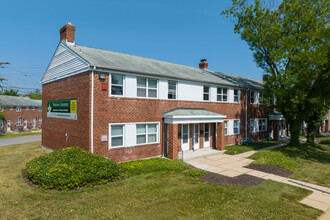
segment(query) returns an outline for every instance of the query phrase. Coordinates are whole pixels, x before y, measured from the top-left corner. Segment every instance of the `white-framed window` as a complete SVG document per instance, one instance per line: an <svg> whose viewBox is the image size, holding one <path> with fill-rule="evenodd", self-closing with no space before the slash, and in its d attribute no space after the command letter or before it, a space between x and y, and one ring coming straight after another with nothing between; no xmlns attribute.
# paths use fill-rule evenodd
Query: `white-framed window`
<svg viewBox="0 0 330 220"><path fill-rule="evenodd" d="M255 104L255 92L254 91L250 91L250 102L251 104Z"/></svg>
<svg viewBox="0 0 330 220"><path fill-rule="evenodd" d="M38 118L38 124L42 124L42 118Z"/></svg>
<svg viewBox="0 0 330 220"><path fill-rule="evenodd" d="M31 110L35 110L35 107L31 107Z"/></svg>
<svg viewBox="0 0 330 220"><path fill-rule="evenodd" d="M234 102L239 103L239 93L240 93L238 89L234 89Z"/></svg>
<svg viewBox="0 0 330 220"><path fill-rule="evenodd" d="M228 122L226 119L224 122L225 126L224 131L225 136L226 135L228 134Z"/></svg>
<svg viewBox="0 0 330 220"><path fill-rule="evenodd" d="M21 107L17 106L16 107L16 112L21 112Z"/></svg>
<svg viewBox="0 0 330 220"><path fill-rule="evenodd" d="M16 119L16 126L21 126L22 124L21 119Z"/></svg>
<svg viewBox="0 0 330 220"><path fill-rule="evenodd" d="M9 110L13 110L13 107L11 106L10 105Z"/></svg>
<svg viewBox="0 0 330 220"><path fill-rule="evenodd" d="M116 96L123 96L124 87L123 89L124 82L123 84L124 80L124 76L122 75L115 74L111 74L111 87L110 89L111 95Z"/></svg>
<svg viewBox="0 0 330 220"><path fill-rule="evenodd" d="M111 147L119 147L124 146L124 125L111 125L111 132L110 130L111 138Z"/></svg>
<svg viewBox="0 0 330 220"><path fill-rule="evenodd" d="M24 108L27 110L29 110L31 108L27 106L27 107Z"/></svg>
<svg viewBox="0 0 330 220"><path fill-rule="evenodd" d="M176 81L168 81L168 99L176 99L177 83Z"/></svg>
<svg viewBox="0 0 330 220"><path fill-rule="evenodd" d="M42 107L38 107L38 111L41 112L42 111Z"/></svg>
<svg viewBox="0 0 330 220"><path fill-rule="evenodd" d="M228 98L227 99L228 95L226 94L228 94L227 90L228 91L226 88L222 88L218 87L217 90L217 101L223 102L227 102Z"/></svg>
<svg viewBox="0 0 330 220"><path fill-rule="evenodd" d="M137 77L137 96L140 97L157 98L157 88L158 80L154 79L143 78L141 77Z"/></svg>
<svg viewBox="0 0 330 220"><path fill-rule="evenodd" d="M210 95L210 87L209 86L205 86L204 84L203 91L203 100L205 101L209 101Z"/></svg>
<svg viewBox="0 0 330 220"><path fill-rule="evenodd" d="M256 120L254 119L250 119L250 133L256 132L255 131L256 127L256 124L255 126Z"/></svg>
<svg viewBox="0 0 330 220"><path fill-rule="evenodd" d="M266 131L267 129L267 119L259 119L259 130L258 128L259 132Z"/></svg>
<svg viewBox="0 0 330 220"><path fill-rule="evenodd" d="M239 120L234 120L233 123L233 134L239 134Z"/></svg>
<svg viewBox="0 0 330 220"><path fill-rule="evenodd" d="M158 135L157 128L157 124L137 124L136 127L136 143L137 145L141 144L145 144L156 143L157 141L157 133Z"/></svg>

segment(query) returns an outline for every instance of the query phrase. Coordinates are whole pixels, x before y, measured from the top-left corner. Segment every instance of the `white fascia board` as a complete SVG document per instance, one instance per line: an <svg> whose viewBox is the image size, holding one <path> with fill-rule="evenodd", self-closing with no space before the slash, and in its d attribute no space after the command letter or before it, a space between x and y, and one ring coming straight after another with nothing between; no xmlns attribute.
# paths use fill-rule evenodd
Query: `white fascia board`
<svg viewBox="0 0 330 220"><path fill-rule="evenodd" d="M169 124L185 124L202 123L209 123L224 122L224 119L222 118L216 118L212 117L214 118L194 118L196 119L190 118L165 118L164 123Z"/></svg>
<svg viewBox="0 0 330 220"><path fill-rule="evenodd" d="M269 118L269 120L285 120L284 116L282 115L270 115Z"/></svg>
<svg viewBox="0 0 330 220"><path fill-rule="evenodd" d="M170 116L165 116L162 118L175 119L199 119L203 118L206 119L204 118L213 119L211 118L216 119L222 119L226 118L226 115L212 116L199 115L189 116L190 115L184 116L178 116L168 115Z"/></svg>

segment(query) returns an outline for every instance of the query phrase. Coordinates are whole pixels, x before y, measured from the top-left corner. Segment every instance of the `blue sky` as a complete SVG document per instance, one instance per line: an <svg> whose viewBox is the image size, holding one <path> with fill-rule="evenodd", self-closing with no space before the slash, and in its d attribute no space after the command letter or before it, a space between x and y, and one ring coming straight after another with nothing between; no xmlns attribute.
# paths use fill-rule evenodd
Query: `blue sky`
<svg viewBox="0 0 330 220"><path fill-rule="evenodd" d="M41 88L40 80L59 42L59 29L69 21L76 26L76 43L82 45L157 59L180 64L197 67L200 59L204 58L208 59L209 69L256 79L262 79L262 70L255 65L252 54L247 45L233 30L233 23L228 19L220 15L220 11L231 6L231 0L206 0L202 1L192 0L168 0L164 1L158 0L141 0L137 1L129 0L92 0L40 1L12 0L1 2L1 8L0 19L1 23L0 42L0 62L10 62L11 64L0 69L0 75L8 80L1 83L4 88L18 87L21 93L26 93L32 89Z"/></svg>

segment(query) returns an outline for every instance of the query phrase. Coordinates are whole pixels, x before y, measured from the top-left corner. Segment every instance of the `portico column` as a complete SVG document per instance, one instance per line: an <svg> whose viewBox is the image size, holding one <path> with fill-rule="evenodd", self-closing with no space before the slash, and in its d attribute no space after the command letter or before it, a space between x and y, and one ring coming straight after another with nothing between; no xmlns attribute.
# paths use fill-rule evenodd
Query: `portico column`
<svg viewBox="0 0 330 220"><path fill-rule="evenodd" d="M167 124L168 128L168 158L173 159L177 159L178 157L178 152L180 151L181 147L181 142L178 136L179 126L178 124Z"/></svg>
<svg viewBox="0 0 330 220"><path fill-rule="evenodd" d="M224 132L224 122L220 122L220 124L218 121L217 126L217 128L216 133L217 131L216 138L216 149L219 150L224 150L224 141L225 137Z"/></svg>

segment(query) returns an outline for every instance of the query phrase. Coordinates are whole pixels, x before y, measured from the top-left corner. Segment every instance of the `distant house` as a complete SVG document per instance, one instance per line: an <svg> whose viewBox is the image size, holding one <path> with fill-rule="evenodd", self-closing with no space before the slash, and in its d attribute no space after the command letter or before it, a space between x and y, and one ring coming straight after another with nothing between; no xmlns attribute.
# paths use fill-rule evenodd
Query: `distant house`
<svg viewBox="0 0 330 220"><path fill-rule="evenodd" d="M9 96L5 95L0 95L0 105L7 121L0 120L0 124L1 130L10 131L22 130L29 129L41 128L42 122L42 100L37 100L31 99L28 97Z"/></svg>
<svg viewBox="0 0 330 220"><path fill-rule="evenodd" d="M41 81L43 90L43 121L42 146L53 149L59 149L72 146L78 146L95 153L106 156L115 161L123 161L162 155L172 159L178 158L179 152L207 148L223 150L225 145L238 143L243 137L250 137L254 140L267 139L278 139L286 134L286 123L282 115L267 108L263 100L263 85L262 81L209 70L207 61L203 58L197 68L153 59L83 46L76 44L75 39L75 26L69 23L60 29L60 41L45 73Z"/></svg>

